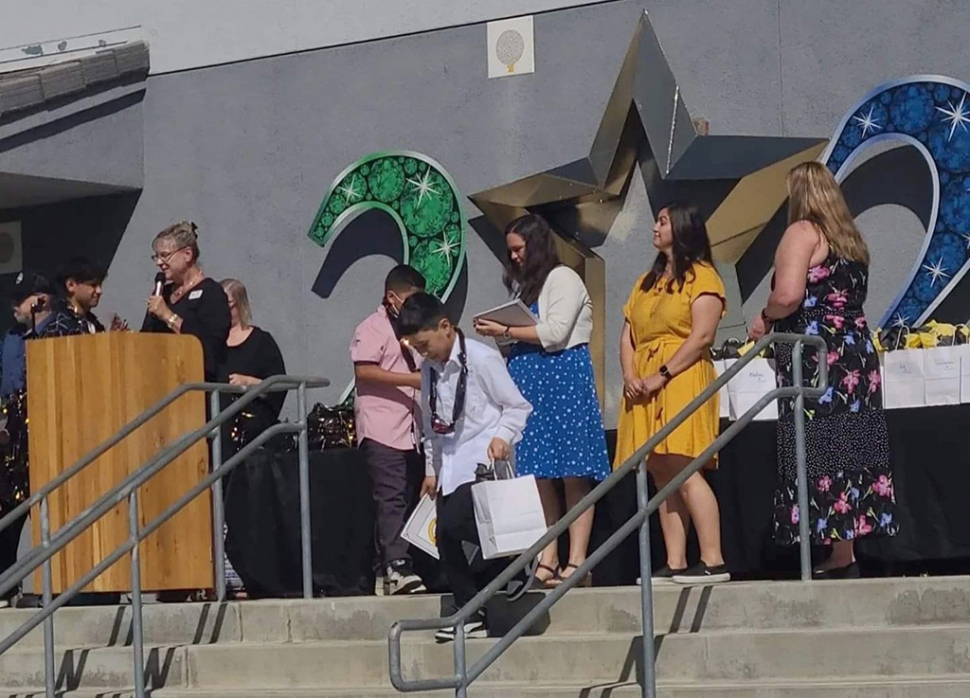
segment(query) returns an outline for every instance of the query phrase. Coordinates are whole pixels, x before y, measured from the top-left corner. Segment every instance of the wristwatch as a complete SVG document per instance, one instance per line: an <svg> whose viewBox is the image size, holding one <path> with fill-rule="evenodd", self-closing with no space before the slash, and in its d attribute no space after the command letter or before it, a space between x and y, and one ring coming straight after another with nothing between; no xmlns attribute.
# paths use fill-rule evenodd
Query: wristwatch
<svg viewBox="0 0 970 698"><path fill-rule="evenodd" d="M506 326L506 328L502 336L504 339L509 340L511 339L510 326Z"/></svg>
<svg viewBox="0 0 970 698"><path fill-rule="evenodd" d="M659 369L658 373L669 382L673 377L666 365L662 365Z"/></svg>

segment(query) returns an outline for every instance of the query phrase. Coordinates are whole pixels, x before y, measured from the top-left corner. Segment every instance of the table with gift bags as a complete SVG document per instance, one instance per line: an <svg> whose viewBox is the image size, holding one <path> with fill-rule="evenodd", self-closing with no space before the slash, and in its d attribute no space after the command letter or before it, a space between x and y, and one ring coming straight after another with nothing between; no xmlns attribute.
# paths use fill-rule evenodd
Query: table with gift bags
<svg viewBox="0 0 970 698"><path fill-rule="evenodd" d="M873 339L881 355L899 534L892 538L864 538L857 543L857 553L865 575L970 573L970 438L970 349L968 329L931 323L918 329L893 328L875 333ZM798 548L779 547L773 541L773 499L777 478L776 405L770 405L719 454L719 469L704 472L717 496L722 524L722 547L726 562L734 579L798 577ZM751 361L721 393L722 430L775 386L774 363L770 352ZM606 496L597 508L591 544L593 550L634 513L637 504L633 474ZM597 587L634 583L639 573L636 536L631 537L599 565L593 579ZM751 347L735 341L716 348L713 358L721 373ZM651 521L652 563L655 569L665 563L665 550L656 514ZM616 432L607 432L612 456ZM692 535L690 555L697 556L696 541Z"/></svg>
<svg viewBox="0 0 970 698"><path fill-rule="evenodd" d="M970 494L970 438L965 427L970 423L970 348L968 328L932 324L916 329L892 328L873 334L881 356L899 530L895 538L862 539L856 548L865 574L970 572L970 530L966 503ZM372 594L374 589L373 506L370 482L363 459L353 445L353 411L348 405L329 409L318 405L311 414L311 508L314 587L325 595ZM299 488L295 446L283 443L262 451L235 470L226 489L229 558L252 594L270 597L300 593ZM722 543L726 561L734 578L781 578L798 575L798 549L776 547L773 540L773 497L776 481L776 406L770 405L721 452L719 470L705 473L718 497L722 523ZM771 354L755 358L721 393L722 429L775 386ZM635 484L632 475L597 505L591 551L629 518L636 508ZM596 585L633 584L639 574L636 536L632 536L598 567L592 578ZM721 372L747 350L734 341L716 349L714 359ZM432 559L414 547L416 566L428 565L426 580L435 591L446 590ZM655 515L651 523L652 556L655 567L664 564L663 541ZM615 432L607 432L611 450L615 442Z"/></svg>
<svg viewBox="0 0 970 698"><path fill-rule="evenodd" d="M966 510L970 489L970 391L970 330L931 322L917 329L898 327L873 332L873 341L880 354L885 403L900 534L892 538L862 538L856 546L865 574L970 572L970 521ZM788 577L798 573L798 550L773 544L773 499L777 476L776 405L770 405L720 453L719 470L706 474L717 496L721 511L723 548L727 564L735 577ZM721 393L722 429L748 410L761 396L775 388L773 360L770 353L753 359ZM751 346L728 343L714 351L715 364L722 373ZM662 560L660 530L652 539L655 558Z"/></svg>

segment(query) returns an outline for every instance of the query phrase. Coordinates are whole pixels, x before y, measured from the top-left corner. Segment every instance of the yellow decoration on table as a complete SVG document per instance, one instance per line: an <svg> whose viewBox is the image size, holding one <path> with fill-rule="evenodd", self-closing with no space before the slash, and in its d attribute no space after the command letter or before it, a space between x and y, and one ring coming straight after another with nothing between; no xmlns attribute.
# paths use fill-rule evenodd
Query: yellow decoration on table
<svg viewBox="0 0 970 698"><path fill-rule="evenodd" d="M749 341L737 349L739 357L742 357L752 349L755 342Z"/></svg>
<svg viewBox="0 0 970 698"><path fill-rule="evenodd" d="M886 353L887 350L882 344L880 337L882 333L882 328L877 328L871 332L871 340L878 354L879 353Z"/></svg>

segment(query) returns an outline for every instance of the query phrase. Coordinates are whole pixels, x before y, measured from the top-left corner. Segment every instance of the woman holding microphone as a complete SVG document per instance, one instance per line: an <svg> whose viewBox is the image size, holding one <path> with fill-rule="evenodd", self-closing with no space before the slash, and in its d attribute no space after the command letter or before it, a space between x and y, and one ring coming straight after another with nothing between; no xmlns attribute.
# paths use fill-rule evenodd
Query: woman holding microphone
<svg viewBox="0 0 970 698"><path fill-rule="evenodd" d="M533 409L521 442L515 447L517 474L536 476L547 524L552 526L563 514L556 483L557 479L563 482L566 508L572 508L591 490L591 481L603 481L610 472L603 422L596 390L589 344L592 328L592 301L579 275L559 261L551 226L539 215L527 215L512 222L506 229L508 259L504 283L540 320L535 326L506 327L485 319L476 320L475 329L482 335L514 342L508 360L509 374ZM536 578L543 586L554 587L585 561L595 511L591 507L569 527L569 561L560 568L557 543L552 543L542 552Z"/></svg>
<svg viewBox="0 0 970 698"><path fill-rule="evenodd" d="M158 234L153 242L152 259L160 270L156 285L156 291L147 301L147 312L142 328L142 332L161 332L192 335L198 338L203 346L205 381L216 381L220 367L225 361L231 318L229 304L225 293L218 282L207 277L199 266L199 254L197 226L190 222L181 222L167 228Z"/></svg>

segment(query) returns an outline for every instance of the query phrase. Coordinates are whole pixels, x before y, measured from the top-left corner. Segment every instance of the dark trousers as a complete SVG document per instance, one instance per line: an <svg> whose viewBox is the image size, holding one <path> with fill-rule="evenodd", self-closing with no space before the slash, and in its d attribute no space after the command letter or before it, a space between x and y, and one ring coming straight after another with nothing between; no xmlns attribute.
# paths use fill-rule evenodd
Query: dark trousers
<svg viewBox="0 0 970 698"><path fill-rule="evenodd" d="M471 491L472 483L465 483L448 496L438 495L436 502L437 523L436 532L440 564L454 597L455 611L467 603L508 565L509 559L504 558L488 561L483 559L479 548L480 540L476 525Z"/></svg>
<svg viewBox="0 0 970 698"><path fill-rule="evenodd" d="M366 459L372 482L372 492L376 507L376 537L379 554L384 567L397 560L410 560L409 543L400 537L408 517L416 505L424 472L424 460L417 450L405 451L389 447L370 439L364 439L360 445Z"/></svg>

